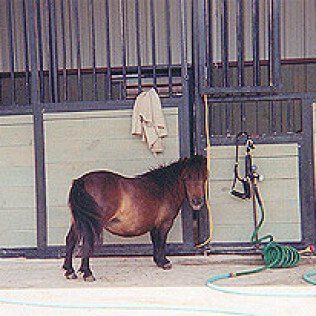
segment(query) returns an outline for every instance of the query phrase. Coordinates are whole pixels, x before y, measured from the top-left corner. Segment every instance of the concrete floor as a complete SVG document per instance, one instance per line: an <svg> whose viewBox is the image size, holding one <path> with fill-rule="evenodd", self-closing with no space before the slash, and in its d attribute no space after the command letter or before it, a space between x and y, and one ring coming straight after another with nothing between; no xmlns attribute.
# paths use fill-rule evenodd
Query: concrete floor
<svg viewBox="0 0 316 316"><path fill-rule="evenodd" d="M243 270L256 267L262 263L259 256L235 256L214 255L206 257L201 256L189 257L171 257L174 269L166 271L157 268L150 257L116 258L92 258L91 265L97 280L93 283L85 282L80 278L76 280L66 280L61 269L62 259L0 259L0 315L40 315L44 313L48 315L104 315L105 310L95 308L81 309L25 306L26 305L1 304L2 299L24 300L52 304L91 304L97 307L101 304L156 304L166 306L205 308L210 309L201 311L167 310L161 311L161 306L155 310L144 310L140 307L137 311L133 310L112 309L106 311L108 315L175 315L194 315L198 314L213 315L223 314L248 315L296 315L299 311L302 315L316 315L316 286L306 284L301 277L305 272L316 269L316 257L303 258L298 267L287 269L268 270L248 277L240 277L216 283L227 286L231 289L238 289L249 291L269 292L274 291L308 293L314 297L304 298L289 298L234 295L219 292L205 287L206 279L216 274ZM79 259L75 259L75 265L79 266Z"/></svg>

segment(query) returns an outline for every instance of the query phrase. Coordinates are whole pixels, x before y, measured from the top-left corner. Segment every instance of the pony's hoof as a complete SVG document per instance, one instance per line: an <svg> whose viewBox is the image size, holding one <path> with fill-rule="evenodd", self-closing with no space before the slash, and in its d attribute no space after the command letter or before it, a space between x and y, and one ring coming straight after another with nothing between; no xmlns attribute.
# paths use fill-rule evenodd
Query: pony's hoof
<svg viewBox="0 0 316 316"><path fill-rule="evenodd" d="M66 272L65 275L66 278L69 279L77 279L78 278L75 272Z"/></svg>
<svg viewBox="0 0 316 316"><path fill-rule="evenodd" d="M84 281L88 282L92 282L96 281L95 277L92 275L90 275L86 277L83 277Z"/></svg>
<svg viewBox="0 0 316 316"><path fill-rule="evenodd" d="M170 270L172 268L172 264L173 263L169 262L162 265L163 270Z"/></svg>

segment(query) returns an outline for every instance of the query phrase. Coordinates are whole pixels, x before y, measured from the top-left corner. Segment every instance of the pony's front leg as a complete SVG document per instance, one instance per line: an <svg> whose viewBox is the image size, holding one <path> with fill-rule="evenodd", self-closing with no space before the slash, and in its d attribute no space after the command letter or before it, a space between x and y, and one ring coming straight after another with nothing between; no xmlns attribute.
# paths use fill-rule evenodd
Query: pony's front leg
<svg viewBox="0 0 316 316"><path fill-rule="evenodd" d="M169 232L172 225L173 221L170 223L165 223L158 228L154 228L151 232L151 237L153 245L153 258L158 267L160 267L166 270L172 268L172 264L170 260L166 257L165 252L165 248L167 237L168 232Z"/></svg>

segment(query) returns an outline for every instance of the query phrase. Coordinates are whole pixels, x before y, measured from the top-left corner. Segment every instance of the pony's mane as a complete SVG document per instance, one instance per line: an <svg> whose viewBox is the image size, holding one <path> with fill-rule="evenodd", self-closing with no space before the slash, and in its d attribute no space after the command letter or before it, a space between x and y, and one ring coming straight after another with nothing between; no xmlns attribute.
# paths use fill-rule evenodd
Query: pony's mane
<svg viewBox="0 0 316 316"><path fill-rule="evenodd" d="M202 166L205 160L203 156L196 155L190 158L182 158L169 164L163 164L155 168L154 168L147 172L137 176L137 178L146 179L156 184L160 188L164 190L164 191L169 190L174 187L175 181L177 181L182 170L185 168L192 169L190 168L198 169Z"/></svg>

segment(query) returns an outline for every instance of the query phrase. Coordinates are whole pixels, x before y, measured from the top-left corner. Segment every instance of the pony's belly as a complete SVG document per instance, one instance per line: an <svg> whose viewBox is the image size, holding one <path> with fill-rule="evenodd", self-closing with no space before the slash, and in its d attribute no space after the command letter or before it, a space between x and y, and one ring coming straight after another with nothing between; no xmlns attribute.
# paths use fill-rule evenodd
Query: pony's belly
<svg viewBox="0 0 316 316"><path fill-rule="evenodd" d="M153 225L153 224L144 220L143 219L136 216L128 216L120 214L118 214L110 219L105 225L105 229L114 234L117 235L125 237L130 237L142 235L146 233L152 229Z"/></svg>

